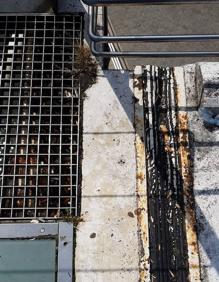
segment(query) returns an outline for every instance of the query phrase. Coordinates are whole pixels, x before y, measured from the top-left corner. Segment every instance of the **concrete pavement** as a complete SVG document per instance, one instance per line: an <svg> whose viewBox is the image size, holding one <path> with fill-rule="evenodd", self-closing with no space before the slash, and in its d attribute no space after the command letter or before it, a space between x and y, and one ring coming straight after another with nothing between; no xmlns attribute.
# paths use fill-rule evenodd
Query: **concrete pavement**
<svg viewBox="0 0 219 282"><path fill-rule="evenodd" d="M109 16L115 30L116 34L184 34L219 33L219 23L218 19L219 13L219 4L195 4L197 5L157 6L132 6L134 7L119 6L109 7ZM155 44L135 43L125 43L121 44L122 50L157 51L172 51L193 50L202 51L206 50L215 51L219 51L219 41L212 41L204 43L200 42L176 43L159 43ZM163 59L137 58L129 58L127 60L129 68L132 69L134 65L145 65L150 64L168 66L175 66L202 61L219 61L219 58L185 58Z"/></svg>

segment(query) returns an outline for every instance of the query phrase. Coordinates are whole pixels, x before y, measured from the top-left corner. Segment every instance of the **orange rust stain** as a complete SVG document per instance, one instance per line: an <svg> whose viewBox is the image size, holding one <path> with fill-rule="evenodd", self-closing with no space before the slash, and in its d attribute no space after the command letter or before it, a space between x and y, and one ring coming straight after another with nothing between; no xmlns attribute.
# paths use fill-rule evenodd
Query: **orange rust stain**
<svg viewBox="0 0 219 282"><path fill-rule="evenodd" d="M188 145L189 145L188 128L188 116L186 112L180 113L179 112L177 118L179 133L179 140L178 138L179 146L179 152L181 164L181 172L183 180L184 190L184 197L186 213L186 220L187 240L190 256L189 260L190 274L190 281L200 281L200 269L198 251L199 253L198 246L196 230L195 225L196 227L196 222L194 206L193 187L193 179L191 167L191 156L190 151ZM179 102L179 97L180 93L176 88L177 99ZM196 271L192 272L193 269L196 269Z"/></svg>
<svg viewBox="0 0 219 282"><path fill-rule="evenodd" d="M147 202L145 182L146 175L145 164L145 149L143 135L143 127L142 118L140 123L136 123L139 119L136 116L137 112L135 114L136 136L135 144L136 150L136 164L137 168L136 179L137 206L133 213L137 216L137 221L139 233L139 241L142 254L139 258L139 282L143 282L148 281L149 269L148 254L148 236L147 213ZM140 113L137 114L140 115Z"/></svg>
<svg viewBox="0 0 219 282"><path fill-rule="evenodd" d="M143 182L145 178L145 174L142 172L138 172L137 175L137 179L138 179L142 182Z"/></svg>
<svg viewBox="0 0 219 282"><path fill-rule="evenodd" d="M133 211L137 218L137 222L139 233L139 246L140 250L139 261L139 282L144 282L149 281L150 277L149 269L150 265L149 258L148 233L148 214L147 207L146 184L146 165L145 161L146 155L145 155L144 132L144 123L142 105L143 101L142 100L143 94L142 90L143 84L143 80L141 79L134 78L134 94L138 101L135 104L135 121L134 121L136 133L135 139L136 157L136 184L137 204L137 208Z"/></svg>
<svg viewBox="0 0 219 282"><path fill-rule="evenodd" d="M138 216L140 216L143 209L144 212L144 209L140 208L138 208L134 210L134 214Z"/></svg>
<svg viewBox="0 0 219 282"><path fill-rule="evenodd" d="M163 135L164 142L165 146L164 148L166 152L170 154L174 152L174 150L173 146L172 146L168 143L170 143L170 136L169 131L165 125L160 125L160 131Z"/></svg>
<svg viewBox="0 0 219 282"><path fill-rule="evenodd" d="M145 153L145 149L143 144L141 144L137 143L136 146L136 148L138 152L138 157L140 157L144 155Z"/></svg>

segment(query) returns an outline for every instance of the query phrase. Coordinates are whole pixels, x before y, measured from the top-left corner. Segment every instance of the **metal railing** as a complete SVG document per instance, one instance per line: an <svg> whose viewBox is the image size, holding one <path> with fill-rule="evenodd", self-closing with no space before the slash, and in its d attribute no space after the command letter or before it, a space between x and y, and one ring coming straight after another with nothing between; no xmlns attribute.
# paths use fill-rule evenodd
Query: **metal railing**
<svg viewBox="0 0 219 282"><path fill-rule="evenodd" d="M189 35L185 34L169 35L129 35L111 36L106 34L102 35L96 34L97 21L95 15L97 10L99 6L106 6L105 10L108 5L134 5L138 4L145 5L167 5L190 4L219 4L219 0L198 0L200 1L186 0L182 1L178 0L174 0L170 1L166 0L133 0L135 1L127 0L83 0L83 2L89 6L89 36L91 40L91 51L95 56L112 57L152 57L156 58L173 57L215 57L219 56L219 51L158 51L154 52L142 51L97 51L96 45L101 43L106 44L117 42L145 42L150 43L175 42L202 41L219 40L219 34L193 34Z"/></svg>
<svg viewBox="0 0 219 282"><path fill-rule="evenodd" d="M219 1L215 0L83 0L83 2L89 6L93 6L114 5L125 5L129 4L133 5L138 4L145 5L150 4L150 5L173 4L192 4L190 3L198 4L203 3L207 4L212 3L216 3Z"/></svg>

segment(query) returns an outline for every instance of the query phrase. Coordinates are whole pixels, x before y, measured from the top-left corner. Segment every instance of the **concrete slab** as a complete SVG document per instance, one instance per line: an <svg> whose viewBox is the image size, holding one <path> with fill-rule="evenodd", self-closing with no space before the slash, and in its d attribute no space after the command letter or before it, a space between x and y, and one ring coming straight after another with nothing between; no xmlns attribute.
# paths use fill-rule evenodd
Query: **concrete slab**
<svg viewBox="0 0 219 282"><path fill-rule="evenodd" d="M213 281L215 282L219 281L219 225L217 217L219 212L219 176L218 172L219 168L219 128L208 127L204 126L203 121L194 107L197 103L197 92L195 86L195 71L196 65L189 65L184 68L185 72L185 76L187 101L187 106L189 118L189 125L191 138L193 139L193 148L194 169L193 173L194 177L194 191L196 206L197 225L202 273L202 281L209 282ZM205 70L210 74L213 66L214 65L208 64L209 69ZM207 77L207 73L203 75Z"/></svg>
<svg viewBox="0 0 219 282"><path fill-rule="evenodd" d="M136 205L136 172L135 149L135 134L133 126L134 110L132 86L129 83L129 72L122 72L118 71L110 72L106 71L99 74L97 83L87 90L87 97L84 102L83 157L82 170L83 168L82 189L82 213L85 221L78 226L76 254L76 282L82 282L123 281L136 282L139 278L139 258L138 254L139 248L138 244L137 223L137 218L135 214Z"/></svg>

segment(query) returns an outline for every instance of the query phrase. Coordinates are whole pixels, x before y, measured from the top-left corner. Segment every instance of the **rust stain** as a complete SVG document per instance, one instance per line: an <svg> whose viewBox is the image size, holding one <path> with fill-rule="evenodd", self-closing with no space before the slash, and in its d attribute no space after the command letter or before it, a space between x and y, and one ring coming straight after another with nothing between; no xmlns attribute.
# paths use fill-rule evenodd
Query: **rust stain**
<svg viewBox="0 0 219 282"><path fill-rule="evenodd" d="M135 140L136 154L136 185L137 203L137 207L134 212L137 218L138 227L139 235L140 253L139 264L139 282L145 282L150 280L149 267L149 258L148 225L147 201L146 190L146 165L145 156L144 133L143 111L139 103L135 103L135 124L136 136ZM134 79L134 91L135 97L138 102L142 102L143 97L142 84L142 79Z"/></svg>
<svg viewBox="0 0 219 282"><path fill-rule="evenodd" d="M170 145L170 136L169 131L166 126L167 125L160 125L160 129L159 127L161 133L163 134L163 139L165 147L164 148L167 153L173 153L174 151L174 149L172 145Z"/></svg>
<svg viewBox="0 0 219 282"><path fill-rule="evenodd" d="M138 172L137 175L137 179L141 181L141 184L145 178L145 174L142 172Z"/></svg>
<svg viewBox="0 0 219 282"><path fill-rule="evenodd" d="M144 212L144 209L138 208L134 210L134 214L138 216L141 216L142 209Z"/></svg>
<svg viewBox="0 0 219 282"><path fill-rule="evenodd" d="M183 180L184 193L184 197L186 217L186 229L188 249L189 271L189 277L191 282L196 281L200 281L200 270L199 255L197 235L195 225L196 227L196 219L194 202L193 189L193 177L191 167L192 163L191 162L191 155L189 147L189 138L188 117L187 112L179 111L177 115L178 128L179 132L179 151L181 166L181 173ZM180 92L177 86L176 88L176 94L178 106L180 103L181 95L185 94Z"/></svg>

